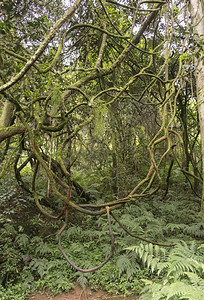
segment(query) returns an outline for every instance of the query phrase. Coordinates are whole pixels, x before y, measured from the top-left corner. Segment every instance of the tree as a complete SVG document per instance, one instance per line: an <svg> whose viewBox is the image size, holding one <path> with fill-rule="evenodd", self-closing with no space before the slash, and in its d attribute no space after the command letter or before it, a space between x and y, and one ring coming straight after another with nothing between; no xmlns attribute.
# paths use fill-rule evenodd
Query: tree
<svg viewBox="0 0 204 300"><path fill-rule="evenodd" d="M194 57L195 61L195 68L196 86L196 90L198 106L199 117L200 125L201 145L202 161L202 176L204 179L204 90L203 85L204 77L203 54L203 40L202 42L204 31L204 5L203 1L197 0L190 0L190 8L191 16L193 27L194 37L196 45L196 52ZM202 200L201 202L202 218L203 228L204 226L204 188L203 186Z"/></svg>

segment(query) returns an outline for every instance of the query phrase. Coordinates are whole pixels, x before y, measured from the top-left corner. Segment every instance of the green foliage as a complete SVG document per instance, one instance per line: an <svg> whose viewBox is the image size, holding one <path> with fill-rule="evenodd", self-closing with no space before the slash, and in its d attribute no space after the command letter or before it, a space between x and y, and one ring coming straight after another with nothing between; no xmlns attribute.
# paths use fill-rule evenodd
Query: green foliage
<svg viewBox="0 0 204 300"><path fill-rule="evenodd" d="M129 295L132 293L137 294L141 291L143 284L142 280L147 277L148 273L146 270L142 270L139 268L134 268L134 263L131 267L132 272L128 274L129 270L128 271L129 263L127 265L126 263L128 259L124 254L124 257L120 257L116 260L115 258L101 269L96 272L97 273L90 274L89 282L92 288L96 290L99 288L101 288L109 292L109 293Z"/></svg>
<svg viewBox="0 0 204 300"><path fill-rule="evenodd" d="M140 266L134 263L136 262L128 256L124 254L118 257L116 264L117 268L118 268L119 276L122 276L122 274L127 274L127 280L128 280L135 277L137 273L137 270L140 269Z"/></svg>
<svg viewBox="0 0 204 300"><path fill-rule="evenodd" d="M9 193L3 193L1 210L3 226L0 230L0 234L1 244L5 246L1 250L1 255L2 259L0 272L1 284L0 298L9 299L25 299L29 291L47 289L56 294L64 291L68 291L73 287L73 283L78 282L84 289L88 283L95 289L101 288L113 293L123 293L127 295L131 293L140 293L143 284L141 278L147 278L147 272L140 269L140 265L136 263L135 256L130 253L126 255L121 247L129 243L128 239L123 241L122 237L118 236L119 240L116 244L116 256L103 268L92 274L84 274L74 271L66 262L59 252L55 234L42 237L40 235L47 221L34 210L32 218L29 219L29 224L25 223L25 216L28 210L31 212L34 207L34 203L25 202L24 212L18 216L17 224L15 216L19 208L18 204L14 207L14 211L8 220L4 217L7 213L7 206ZM99 264L110 253L110 242L107 229L107 220L103 216L94 221L92 217L88 217L80 224L70 224L69 228L63 233L63 239L62 243L63 247L73 261L82 268L89 268ZM18 200L18 196L24 204L26 195L20 193L14 188L11 192L12 199ZM116 223L112 226L116 235L122 233ZM60 227L61 221L57 221L58 224L53 224L54 233ZM38 230L38 236L34 229L37 225ZM15 198L13 192L16 191ZM21 217L24 221L21 222Z"/></svg>
<svg viewBox="0 0 204 300"><path fill-rule="evenodd" d="M136 246L132 246L127 248L127 249L135 252L139 259L141 259L142 263L153 272L158 268L158 264L160 260L165 258L166 254L166 249L163 248L156 245L151 244L147 244L145 245L141 243L140 245Z"/></svg>
<svg viewBox="0 0 204 300"><path fill-rule="evenodd" d="M65 261L59 252L56 237L56 232L61 225L61 220L50 224L47 219L39 214L32 199L14 187L10 189L3 187L1 197L1 220L0 239L3 246L1 250L1 298L4 294L5 299L24 299L28 291L46 289L51 290L55 294L65 291L69 291L73 286L73 282L77 282L84 288L88 283L94 289L103 289L111 293L120 294L140 293L145 283L143 296L150 300L153 294L161 299L171 295L172 299L180 299L185 296L191 298L195 288L197 295L202 290L203 278L203 245L196 245L178 244L180 238L187 240L202 237L202 230L200 226L200 217L197 212L197 207L193 202L191 197L182 197L172 190L164 205L161 205L160 198L152 197L151 201L144 200L136 205L130 204L124 209L116 212L121 222L132 232L150 239L160 237L162 242L168 243L177 242L177 247L170 249L158 246L150 243L143 244L127 234L119 225L112 220L115 239L115 255L111 261L101 269L92 274L82 274L73 270ZM76 219L74 223L69 223L68 229L62 234L62 242L63 248L70 258L78 265L83 268L89 268L99 264L110 251L110 243L107 226L107 219L103 216L96 218L88 216L84 219ZM8 205L12 200L14 204L11 214ZM191 210L190 223L187 212ZM20 211L17 220L15 214ZM177 289L180 294L173 294ZM146 280L153 278L154 282ZM28 215L29 221L25 222ZM182 210L186 215L181 214ZM196 234L197 229L200 233ZM21 212L22 207L25 209Z"/></svg>
<svg viewBox="0 0 204 300"><path fill-rule="evenodd" d="M24 300L26 297L30 292L29 290L22 289L22 284L18 283L20 284L18 284L14 286L8 286L7 290L0 285L0 299L5 300Z"/></svg>
<svg viewBox="0 0 204 300"><path fill-rule="evenodd" d="M204 261L203 257L204 245L197 245L194 243L188 246L185 242L178 244L169 251L161 247L155 246L151 244L137 246L129 248L131 250L136 252L138 256L148 268L158 276L157 281L144 280L145 284L145 288L143 289L141 299L146 300L173 299L171 300L186 299L192 300L199 299L204 299L204 294L203 290L204 284L204 279L203 275L204 267Z"/></svg>

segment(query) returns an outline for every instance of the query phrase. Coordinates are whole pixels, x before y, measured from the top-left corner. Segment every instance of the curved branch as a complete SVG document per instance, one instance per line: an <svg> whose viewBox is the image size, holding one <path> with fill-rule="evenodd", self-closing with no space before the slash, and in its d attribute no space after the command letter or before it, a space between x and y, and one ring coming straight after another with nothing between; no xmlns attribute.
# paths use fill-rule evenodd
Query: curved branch
<svg viewBox="0 0 204 300"><path fill-rule="evenodd" d="M110 212L112 216L115 220L125 232L131 236L144 241L152 244L164 247L173 247L177 244L175 243L171 244L167 244L153 241L146 238L140 236L136 234L130 232L118 219L112 212ZM203 244L204 241L197 241L194 243L199 244ZM187 245L190 245L193 241L189 242L188 241Z"/></svg>
<svg viewBox="0 0 204 300"><path fill-rule="evenodd" d="M153 241L140 236L136 234L130 232L118 219L111 211L112 218L113 217L115 220L120 226L123 230L131 236L144 241L147 242L160 246L167 247L172 247L176 245L177 244L166 244Z"/></svg>
<svg viewBox="0 0 204 300"><path fill-rule="evenodd" d="M93 73L81 79L71 86L75 87L79 87L78 88L90 81L100 77L106 76L112 73L117 67L121 65L121 64L125 58L135 45L139 43L141 37L147 28L151 23L157 15L158 11L154 11L150 13L149 13L145 20L144 21L141 25L137 33L134 37L131 44L128 45L122 52L118 57L118 58L109 68L98 70L93 71ZM66 90L63 94L62 96L65 100L66 99L70 96L71 92L70 90ZM158 4L156 8L161 8L163 4Z"/></svg>
<svg viewBox="0 0 204 300"><path fill-rule="evenodd" d="M61 153L63 150L65 146L71 138L72 138L79 132L82 127L88 124L93 120L94 116L92 114L90 117L83 122L79 124L75 130L70 134L62 144L62 147L61 145L59 153Z"/></svg>
<svg viewBox="0 0 204 300"><path fill-rule="evenodd" d="M68 257L62 248L61 243L61 235L67 226L68 220L68 209L66 212L65 223L62 227L58 233L58 247L60 251L68 263L75 269L80 272L85 273L92 272L97 270L104 266L112 257L114 253L114 237L113 235L111 221L109 207L106 207L108 222L109 231L111 242L111 251L108 257L99 265L93 268L87 269L83 269L75 265Z"/></svg>
<svg viewBox="0 0 204 300"><path fill-rule="evenodd" d="M41 205L38 199L37 193L34 190L33 194L35 201L36 205L39 209L41 213L42 213L46 216L53 219L57 219L56 220L60 218L63 214L65 210L65 207L63 207L60 213L56 216L54 216L47 212Z"/></svg>
<svg viewBox="0 0 204 300"><path fill-rule="evenodd" d="M99 0L100 3L105 13L105 14L111 25L118 33L120 35L122 35L118 29L113 23L110 18L102 1L103 0Z"/></svg>
<svg viewBox="0 0 204 300"><path fill-rule="evenodd" d="M125 36L113 34L114 33L109 32L106 30L97 26L90 24L75 24L77 25L73 25L68 31L67 34L73 30L77 28L85 27L98 30L99 31L109 36L116 38L124 39L126 40L130 38L130 36Z"/></svg>
<svg viewBox="0 0 204 300"><path fill-rule="evenodd" d="M19 185L26 191L31 194L33 194L32 193L29 188L25 183L22 178L21 175L20 171L25 167L28 162L32 159L33 155L31 154L27 160L18 168L18 164L22 154L23 149L23 145L22 145L24 136L22 137L19 148L17 154L14 164L14 171L16 179Z"/></svg>
<svg viewBox="0 0 204 300"><path fill-rule="evenodd" d="M25 57L18 54L14 52L13 51L6 48L2 48L3 51L6 51L4 52L18 59L19 60L24 61L22 62L27 62L27 59ZM36 70L40 72L40 68L35 64L33 64L33 66Z"/></svg>
<svg viewBox="0 0 204 300"><path fill-rule="evenodd" d="M62 49L64 43L64 39L63 37L58 46L58 47L57 51L52 61L48 67L43 70L40 70L40 73L44 73L43 74L48 72L55 64L58 59Z"/></svg>
<svg viewBox="0 0 204 300"><path fill-rule="evenodd" d="M0 128L0 143L6 139L11 137L15 135L24 133L26 129L25 126L21 125L17 126L16 125L14 126Z"/></svg>
<svg viewBox="0 0 204 300"><path fill-rule="evenodd" d="M138 9L137 8L133 6L129 6L118 2L116 1L110 0L106 0L106 2L117 5L118 6L119 6L129 9L134 10Z"/></svg>

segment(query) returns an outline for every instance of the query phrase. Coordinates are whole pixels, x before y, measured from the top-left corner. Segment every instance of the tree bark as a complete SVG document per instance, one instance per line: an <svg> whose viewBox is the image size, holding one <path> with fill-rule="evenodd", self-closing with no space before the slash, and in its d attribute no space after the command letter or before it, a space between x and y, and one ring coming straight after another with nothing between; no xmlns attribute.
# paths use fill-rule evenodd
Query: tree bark
<svg viewBox="0 0 204 300"><path fill-rule="evenodd" d="M9 101L7 99L4 105L2 114L0 118L0 127L9 127L7 126L11 125L11 120L13 112L14 107L13 103L12 103Z"/></svg>
<svg viewBox="0 0 204 300"><path fill-rule="evenodd" d="M18 125L20 126L13 126L0 128L0 143L6 139L13 136L17 134L20 134L25 132L25 127L22 125Z"/></svg>
<svg viewBox="0 0 204 300"><path fill-rule="evenodd" d="M201 143L202 165L202 170L203 180L204 178L204 83L204 66L202 63L203 56L200 52L200 56L195 56L195 62L196 70L195 74L196 80L196 88L198 107L199 117L200 129ZM201 0L191 0L190 3L190 9L192 24L193 24L194 40L199 43L200 40L203 39L204 31L204 2ZM202 222L204 228L204 182L203 184L203 188L201 204L202 218ZM199 49L196 50L199 51Z"/></svg>

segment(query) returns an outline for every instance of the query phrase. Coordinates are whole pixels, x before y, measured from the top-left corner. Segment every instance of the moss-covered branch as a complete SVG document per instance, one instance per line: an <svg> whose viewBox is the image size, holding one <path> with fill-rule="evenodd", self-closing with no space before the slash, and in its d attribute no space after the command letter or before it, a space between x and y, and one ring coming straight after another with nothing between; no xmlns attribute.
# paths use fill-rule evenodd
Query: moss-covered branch
<svg viewBox="0 0 204 300"><path fill-rule="evenodd" d="M23 77L33 65L42 54L51 40L52 40L60 28L73 14L80 4L82 0L76 0L74 3L62 17L57 21L53 27L53 28L48 34L35 53L25 65L18 74L13 77L6 83L1 86L0 87L0 92L4 91L12 86L21 79L23 78Z"/></svg>
<svg viewBox="0 0 204 300"><path fill-rule="evenodd" d="M12 136L24 133L26 129L25 130L25 126L21 125L12 125L14 126L0 128L0 143L6 139L12 137Z"/></svg>

